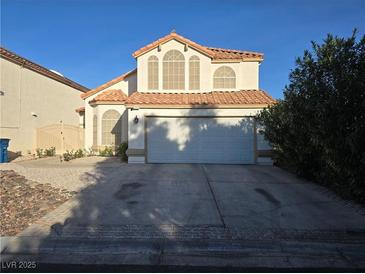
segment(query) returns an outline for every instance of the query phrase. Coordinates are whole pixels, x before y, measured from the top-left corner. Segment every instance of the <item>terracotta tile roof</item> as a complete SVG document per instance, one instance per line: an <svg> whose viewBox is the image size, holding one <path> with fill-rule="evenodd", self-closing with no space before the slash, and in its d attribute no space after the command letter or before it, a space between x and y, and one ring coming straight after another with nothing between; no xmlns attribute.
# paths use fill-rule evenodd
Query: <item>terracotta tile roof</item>
<svg viewBox="0 0 365 274"><path fill-rule="evenodd" d="M74 110L77 112L78 113L85 112L85 107L80 107Z"/></svg>
<svg viewBox="0 0 365 274"><path fill-rule="evenodd" d="M151 43L146 46L141 48L133 53L133 57L137 57L173 39L177 40L209 56L214 60L237 59L241 60L254 59L263 60L263 55L262 53L247 51L235 50L218 48L208 47L198 44L174 32L173 32Z"/></svg>
<svg viewBox="0 0 365 274"><path fill-rule="evenodd" d="M163 44L173 39L174 39L186 44L211 57L213 57L214 53L206 47L205 47L194 42L174 32L171 32L171 33L151 43L146 46L141 48L133 53L133 57L137 57L155 48L159 45Z"/></svg>
<svg viewBox="0 0 365 274"><path fill-rule="evenodd" d="M46 68L27 59L18 55L15 53L8 50L3 47L0 47L0 57L16 64L31 70L45 76L78 90L82 92L86 92L90 90L89 89L65 77Z"/></svg>
<svg viewBox="0 0 365 274"><path fill-rule="evenodd" d="M146 93L136 92L129 96L126 102L127 106L148 105L161 105L162 108L164 105L193 106L212 106L227 105L225 106L234 105L266 105L275 103L274 99L264 91L260 90L242 90L238 91L220 91L197 93Z"/></svg>
<svg viewBox="0 0 365 274"><path fill-rule="evenodd" d="M91 90L86 93L81 95L81 98L84 99L89 97L104 89L105 89L123 80L130 75L138 71L135 69L133 70L132 70L105 83L92 90Z"/></svg>
<svg viewBox="0 0 365 274"><path fill-rule="evenodd" d="M104 102L111 102L120 103L124 104L128 96L119 89L113 89L111 90L107 90L98 95L92 100L88 103L95 104L93 103Z"/></svg>
<svg viewBox="0 0 365 274"><path fill-rule="evenodd" d="M248 51L237 50L227 49L218 48L208 47L208 49L214 52L213 60L221 60L238 59L243 60L252 59L256 59L263 60L263 53Z"/></svg>

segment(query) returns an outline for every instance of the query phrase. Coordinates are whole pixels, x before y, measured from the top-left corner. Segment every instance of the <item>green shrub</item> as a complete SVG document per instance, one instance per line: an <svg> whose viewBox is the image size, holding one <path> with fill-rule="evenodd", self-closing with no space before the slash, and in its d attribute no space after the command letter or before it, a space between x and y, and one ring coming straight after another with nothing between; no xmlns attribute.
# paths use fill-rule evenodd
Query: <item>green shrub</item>
<svg viewBox="0 0 365 274"><path fill-rule="evenodd" d="M107 146L105 147L101 150L99 150L99 155L105 157L110 157L114 155L113 153L113 149L114 148Z"/></svg>
<svg viewBox="0 0 365 274"><path fill-rule="evenodd" d="M284 89L284 99L260 113L258 119L265 127L264 136L272 144L278 163L292 170L301 175L328 186L346 198L353 198L363 203L365 202L365 72L365 35L357 42L355 31L353 36L347 39L340 38L329 35L322 45L312 42L313 48L312 52L305 51L304 56L296 60L296 67L290 74L290 84Z"/></svg>
<svg viewBox="0 0 365 274"><path fill-rule="evenodd" d="M39 148L38 149L37 147L36 152L37 157L42 158L44 156L43 149Z"/></svg>
<svg viewBox="0 0 365 274"><path fill-rule="evenodd" d="M51 147L49 148L44 149L38 148L36 149L36 153L37 157L41 158L45 157L49 157L57 155L56 154L56 149L55 147Z"/></svg>
<svg viewBox="0 0 365 274"><path fill-rule="evenodd" d="M69 151L67 149L65 153L63 153L62 157L63 155L63 160L65 161L69 161L75 158L74 155L74 154L73 150Z"/></svg>
<svg viewBox="0 0 365 274"><path fill-rule="evenodd" d="M83 149L79 149L75 151L74 154L74 158L81 158L85 156L84 150Z"/></svg>
<svg viewBox="0 0 365 274"><path fill-rule="evenodd" d="M126 152L128 148L128 143L126 142L124 142L118 146L117 149L117 156L120 156L122 161L128 161L128 157L126 153Z"/></svg>
<svg viewBox="0 0 365 274"><path fill-rule="evenodd" d="M92 148L88 148L90 149L84 149L84 152L85 156L89 157L91 156L95 156L97 153L97 151Z"/></svg>
<svg viewBox="0 0 365 274"><path fill-rule="evenodd" d="M44 155L49 157L51 156L55 156L56 154L56 148L54 147L49 148L44 150Z"/></svg>

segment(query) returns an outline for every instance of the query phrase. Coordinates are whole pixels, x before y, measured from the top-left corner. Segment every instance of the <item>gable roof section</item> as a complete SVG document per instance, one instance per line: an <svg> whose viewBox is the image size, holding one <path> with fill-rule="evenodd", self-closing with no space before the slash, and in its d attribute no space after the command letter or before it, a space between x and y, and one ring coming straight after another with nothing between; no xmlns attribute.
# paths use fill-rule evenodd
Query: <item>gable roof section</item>
<svg viewBox="0 0 365 274"><path fill-rule="evenodd" d="M169 41L174 39L183 43L199 51L208 56L214 60L255 60L262 61L264 55L258 52L246 51L226 49L209 47L203 46L188 39L172 31L171 33L151 43L146 46L141 48L133 53L133 57L137 58L138 57Z"/></svg>
<svg viewBox="0 0 365 274"><path fill-rule="evenodd" d="M100 91L109 87L123 80L130 75L138 71L135 69L133 70L132 70L105 83L101 85L96 88L91 90L86 93L81 95L81 99L85 99L95 94Z"/></svg>
<svg viewBox="0 0 365 274"><path fill-rule="evenodd" d="M134 92L126 101L126 106L149 106L153 105L162 108L166 106L175 106L180 107L184 106L191 107L198 106L202 107L214 106L212 107L223 106L229 107L236 106L246 107L249 105L270 105L275 103L274 99L264 91L260 90L242 90L238 91L220 91L197 93L148 93Z"/></svg>
<svg viewBox="0 0 365 274"><path fill-rule="evenodd" d="M89 89L71 80L52 71L23 57L20 56L15 53L8 50L3 47L0 47L0 56L4 59L14 63L28 69L59 82L66 85L76 89L82 92L86 92L90 90Z"/></svg>
<svg viewBox="0 0 365 274"><path fill-rule="evenodd" d="M174 39L188 45L193 48L197 50L210 57L213 57L214 53L206 47L205 47L194 42L174 32L171 32L171 33L161 38L134 52L132 55L136 58L145 53L169 41Z"/></svg>
<svg viewBox="0 0 365 274"><path fill-rule="evenodd" d="M112 90L107 90L98 95L92 100L88 103L92 104L109 103L119 103L124 104L128 96L121 91L123 90L117 89L110 89Z"/></svg>

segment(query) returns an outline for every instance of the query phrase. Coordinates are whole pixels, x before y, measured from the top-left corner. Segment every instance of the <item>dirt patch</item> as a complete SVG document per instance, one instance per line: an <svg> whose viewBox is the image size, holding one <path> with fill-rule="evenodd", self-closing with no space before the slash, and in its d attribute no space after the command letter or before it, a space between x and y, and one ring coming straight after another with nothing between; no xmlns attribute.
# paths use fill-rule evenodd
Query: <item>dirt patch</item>
<svg viewBox="0 0 365 274"><path fill-rule="evenodd" d="M0 214L1 218L0 227L0 232L1 236L13 236L20 232L40 218L60 205L69 199L75 192L70 192L66 190L55 188L48 184L41 184L31 181L11 170L2 170L0 173L0 193L1 197L0 202Z"/></svg>

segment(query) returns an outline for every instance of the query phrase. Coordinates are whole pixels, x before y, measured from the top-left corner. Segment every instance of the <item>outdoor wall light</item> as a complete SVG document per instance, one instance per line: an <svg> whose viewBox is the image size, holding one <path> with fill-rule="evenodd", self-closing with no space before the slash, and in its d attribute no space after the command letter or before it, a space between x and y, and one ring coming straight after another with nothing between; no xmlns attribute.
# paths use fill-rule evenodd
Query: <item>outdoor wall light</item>
<svg viewBox="0 0 365 274"><path fill-rule="evenodd" d="M137 124L139 121L139 117L138 119L137 114L134 119L134 123Z"/></svg>

